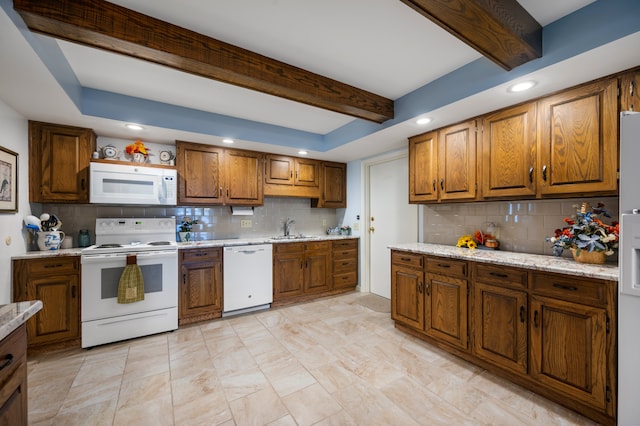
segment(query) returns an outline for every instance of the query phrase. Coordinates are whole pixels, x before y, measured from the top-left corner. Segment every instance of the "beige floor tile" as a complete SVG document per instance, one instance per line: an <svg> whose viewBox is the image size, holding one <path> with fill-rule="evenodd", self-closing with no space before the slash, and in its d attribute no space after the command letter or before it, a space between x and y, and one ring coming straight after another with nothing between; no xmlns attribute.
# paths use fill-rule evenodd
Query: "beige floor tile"
<svg viewBox="0 0 640 426"><path fill-rule="evenodd" d="M280 398L271 387L267 387L259 391L233 401L229 403L236 424L241 425L264 425L281 418L289 414L288 410L283 404Z"/></svg>
<svg viewBox="0 0 640 426"><path fill-rule="evenodd" d="M169 377L169 372L132 381L123 381L119 396L117 410L121 410L135 407L157 399L163 399L167 397L171 400L171 389Z"/></svg>
<svg viewBox="0 0 640 426"><path fill-rule="evenodd" d="M235 425L231 411L223 393L219 392L213 392L188 401L183 404L174 406L174 418L176 426L229 425Z"/></svg>
<svg viewBox="0 0 640 426"><path fill-rule="evenodd" d="M236 399L241 398L255 392L270 386L268 381L264 374L257 368L243 371L242 372L220 377L220 380L225 394L228 401L232 401Z"/></svg>
<svg viewBox="0 0 640 426"><path fill-rule="evenodd" d="M151 355L147 358L137 357L132 360L127 358L123 379L124 382L137 380L146 377L153 376L164 373L169 373L170 368L168 353L157 355Z"/></svg>
<svg viewBox="0 0 640 426"><path fill-rule="evenodd" d="M343 407L323 388L319 384L315 384L287 396L282 399L291 414L299 425L311 425L323 419L331 416L341 411Z"/></svg>
<svg viewBox="0 0 640 426"><path fill-rule="evenodd" d="M316 383L315 377L295 359L291 355L276 362L263 365L261 369L279 396L282 397Z"/></svg>
<svg viewBox="0 0 640 426"><path fill-rule="evenodd" d="M244 349L245 346L241 339L235 333L231 336L226 336L217 338L215 337L209 338L205 336L205 343L209 352L212 357L215 357L220 355L224 355L230 352Z"/></svg>
<svg viewBox="0 0 640 426"><path fill-rule="evenodd" d="M174 380L198 374L200 371L214 368L212 359L207 351L197 351L176 359L170 359L170 369L171 379Z"/></svg>
<svg viewBox="0 0 640 426"><path fill-rule="evenodd" d="M361 424L352 417L344 410L343 410L338 413L324 419L314 424L314 426L357 426Z"/></svg>
<svg viewBox="0 0 640 426"><path fill-rule="evenodd" d="M100 401L93 404L63 408L53 420L51 425L70 426L84 426L88 425L97 426L112 426L116 409L117 398Z"/></svg>
<svg viewBox="0 0 640 426"><path fill-rule="evenodd" d="M199 397L217 392L222 395L222 386L218 377L214 369L210 368L199 371L196 375L184 377L180 379L171 381L171 387L174 405L182 405Z"/></svg>
<svg viewBox="0 0 640 426"><path fill-rule="evenodd" d="M285 416L272 422L268 423L268 426L297 426L297 424L290 414Z"/></svg>
<svg viewBox="0 0 640 426"><path fill-rule="evenodd" d="M328 393L334 393L351 385L358 379L356 375L345 368L339 363L331 362L314 369L310 370L313 375L316 379Z"/></svg>
<svg viewBox="0 0 640 426"><path fill-rule="evenodd" d="M141 400L134 404L127 404L119 407L116 411L113 426L149 425L158 426L174 426L174 419L173 408L170 394L159 398L148 400ZM117 403L120 405L120 401Z"/></svg>
<svg viewBox="0 0 640 426"><path fill-rule="evenodd" d="M122 382L122 375L105 378L100 381L90 381L84 384L72 386L67 395L62 406L62 410L78 410L88 406L92 406L106 401L117 400L120 390Z"/></svg>
<svg viewBox="0 0 640 426"><path fill-rule="evenodd" d="M90 383L100 383L115 377L121 379L125 369L126 359L126 355L121 355L117 357L97 360L91 362L85 361L79 371L73 383L73 386L81 386Z"/></svg>
<svg viewBox="0 0 640 426"><path fill-rule="evenodd" d="M222 354L213 357L213 363L216 370L219 375L222 376L233 374L252 369L257 368L257 365L250 352L244 347L242 348Z"/></svg>

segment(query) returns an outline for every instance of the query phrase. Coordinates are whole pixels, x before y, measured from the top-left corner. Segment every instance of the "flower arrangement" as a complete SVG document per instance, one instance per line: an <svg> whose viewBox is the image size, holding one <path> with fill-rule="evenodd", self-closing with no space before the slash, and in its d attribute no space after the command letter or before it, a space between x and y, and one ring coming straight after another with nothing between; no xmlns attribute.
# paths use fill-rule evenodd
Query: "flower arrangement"
<svg viewBox="0 0 640 426"><path fill-rule="evenodd" d="M611 217L608 211L604 208L604 204L598 203L596 207L590 207L586 202L575 206L578 212L570 218L564 218L564 222L568 225L560 229L555 229L555 237L547 237L546 241L551 242L553 246L553 254L560 257L564 249L575 249L577 255L579 255L581 250L603 252L608 256L614 254L618 247L619 235L619 224L613 221L611 225L605 224L599 217Z"/></svg>
<svg viewBox="0 0 640 426"><path fill-rule="evenodd" d="M470 249L475 249L478 245L478 244L474 239L472 235L462 235L458 240L456 247L466 247Z"/></svg>
<svg viewBox="0 0 640 426"><path fill-rule="evenodd" d="M350 235L351 233L351 227L348 225L344 225L339 229L341 230L341 234L346 235Z"/></svg>
<svg viewBox="0 0 640 426"><path fill-rule="evenodd" d="M185 216L182 221L180 225L179 232L190 232L192 229L192 225L196 224L199 222L198 221L189 217Z"/></svg>
<svg viewBox="0 0 640 426"><path fill-rule="evenodd" d="M149 150L144 144L141 140L136 140L135 142L126 146L125 151L127 154L132 155L138 153L142 154L145 156L149 155Z"/></svg>

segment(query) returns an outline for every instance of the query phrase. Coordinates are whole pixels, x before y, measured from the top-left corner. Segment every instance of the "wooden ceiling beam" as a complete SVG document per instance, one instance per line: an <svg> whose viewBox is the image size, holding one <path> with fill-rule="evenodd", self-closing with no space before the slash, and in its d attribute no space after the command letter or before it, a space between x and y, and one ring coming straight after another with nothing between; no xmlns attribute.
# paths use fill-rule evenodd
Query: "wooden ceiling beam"
<svg viewBox="0 0 640 426"><path fill-rule="evenodd" d="M280 97L290 100L379 123L394 117L394 105L392 100L308 71L229 44L172 24L102 0L14 0L14 8L21 16L30 30L57 38L163 65L188 73Z"/></svg>
<svg viewBox="0 0 640 426"><path fill-rule="evenodd" d="M525 63L542 56L542 26L515 0L401 0L401 1L484 55L505 69L510 70Z"/></svg>

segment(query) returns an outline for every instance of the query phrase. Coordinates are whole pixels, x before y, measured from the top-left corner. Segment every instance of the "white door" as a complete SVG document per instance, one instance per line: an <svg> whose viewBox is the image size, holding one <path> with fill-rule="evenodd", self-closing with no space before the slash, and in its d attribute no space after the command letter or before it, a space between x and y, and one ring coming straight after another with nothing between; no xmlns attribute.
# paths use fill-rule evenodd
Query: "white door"
<svg viewBox="0 0 640 426"><path fill-rule="evenodd" d="M394 243L418 242L418 207L408 203L408 159L405 155L399 157L371 164L368 168L368 216L365 221L368 225L369 249L369 268L370 292L390 299L390 251L387 246Z"/></svg>

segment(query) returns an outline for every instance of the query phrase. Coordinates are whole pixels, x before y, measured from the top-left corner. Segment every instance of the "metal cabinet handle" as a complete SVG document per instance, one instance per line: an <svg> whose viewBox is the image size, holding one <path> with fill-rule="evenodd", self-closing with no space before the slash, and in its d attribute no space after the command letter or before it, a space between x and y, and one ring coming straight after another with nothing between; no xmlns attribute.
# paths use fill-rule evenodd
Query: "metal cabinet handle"
<svg viewBox="0 0 640 426"><path fill-rule="evenodd" d="M430 284L425 284L425 293L428 297L430 294Z"/></svg>
<svg viewBox="0 0 640 426"><path fill-rule="evenodd" d="M85 190L85 180L83 177L81 180L81 189L84 190Z"/></svg>
<svg viewBox="0 0 640 426"><path fill-rule="evenodd" d="M71 294L72 298L76 298L76 286L72 286L71 290Z"/></svg>
<svg viewBox="0 0 640 426"><path fill-rule="evenodd" d="M491 272L488 274L495 277L504 278L508 278L508 275L506 274L495 272Z"/></svg>
<svg viewBox="0 0 640 426"><path fill-rule="evenodd" d="M439 263L438 262L437 266L443 268L450 268L451 266L452 265Z"/></svg>
<svg viewBox="0 0 640 426"><path fill-rule="evenodd" d="M187 285L186 284L186 274L183 273L183 284Z"/></svg>
<svg viewBox="0 0 640 426"><path fill-rule="evenodd" d="M445 191L444 190L444 179L443 177L440 181L440 184L441 190Z"/></svg>
<svg viewBox="0 0 640 426"><path fill-rule="evenodd" d="M436 189L436 179L433 179L432 186L433 186L433 190L435 193Z"/></svg>
<svg viewBox="0 0 640 426"><path fill-rule="evenodd" d="M539 327L538 315L538 311L536 309L534 312L534 327L537 328Z"/></svg>
<svg viewBox="0 0 640 426"><path fill-rule="evenodd" d="M547 180L547 165L543 165L542 170L542 176L544 181L546 182Z"/></svg>
<svg viewBox="0 0 640 426"><path fill-rule="evenodd" d="M553 287L556 288L557 288L570 291L577 291L578 289L578 288L574 286L570 286L562 284L557 283L553 283Z"/></svg>
<svg viewBox="0 0 640 426"><path fill-rule="evenodd" d="M222 188L220 185L219 190L219 197L222 197Z"/></svg>
<svg viewBox="0 0 640 426"><path fill-rule="evenodd" d="M521 323L524 323L525 321L525 310L524 306L521 306L520 309L520 319Z"/></svg>
<svg viewBox="0 0 640 426"><path fill-rule="evenodd" d="M46 269L53 268L57 268L65 266L62 264L48 264L43 266L45 267L43 268L48 268Z"/></svg>
<svg viewBox="0 0 640 426"><path fill-rule="evenodd" d="M14 359L14 358L13 354L8 354L4 357L4 361L0 367L0 371L9 366L13 363Z"/></svg>
<svg viewBox="0 0 640 426"><path fill-rule="evenodd" d="M533 176L534 168L532 167L530 167L529 172L529 179L530 183L533 183Z"/></svg>
<svg viewBox="0 0 640 426"><path fill-rule="evenodd" d="M417 286L417 290L420 295L422 292L422 288L423 284L422 282L418 282Z"/></svg>

